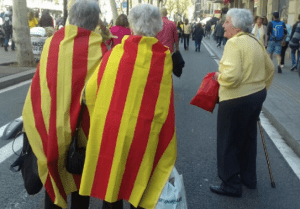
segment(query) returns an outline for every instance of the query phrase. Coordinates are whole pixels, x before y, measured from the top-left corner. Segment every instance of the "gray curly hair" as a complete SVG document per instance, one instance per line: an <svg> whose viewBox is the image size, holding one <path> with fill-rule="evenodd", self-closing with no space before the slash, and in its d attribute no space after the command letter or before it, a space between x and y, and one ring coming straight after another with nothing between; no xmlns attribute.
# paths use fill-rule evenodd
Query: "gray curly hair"
<svg viewBox="0 0 300 209"><path fill-rule="evenodd" d="M99 18L100 10L99 6L96 1L92 0L83 0L79 1L77 0L71 8L69 14L69 20L70 24L75 25L81 28L84 28L89 30L94 31L97 26L99 22Z"/></svg>
<svg viewBox="0 0 300 209"><path fill-rule="evenodd" d="M250 10L245 9L241 9L233 8L234 9L230 9L227 13L227 16L230 16L232 21L233 26L236 28L238 28L245 32L251 33L252 29L253 20L253 16Z"/></svg>
<svg viewBox="0 0 300 209"><path fill-rule="evenodd" d="M163 27L163 23L161 18L161 14L158 8L149 4L140 4L132 8L128 17L129 22L132 29L136 35L140 35L145 36L154 37L158 34L157 33L161 31Z"/></svg>

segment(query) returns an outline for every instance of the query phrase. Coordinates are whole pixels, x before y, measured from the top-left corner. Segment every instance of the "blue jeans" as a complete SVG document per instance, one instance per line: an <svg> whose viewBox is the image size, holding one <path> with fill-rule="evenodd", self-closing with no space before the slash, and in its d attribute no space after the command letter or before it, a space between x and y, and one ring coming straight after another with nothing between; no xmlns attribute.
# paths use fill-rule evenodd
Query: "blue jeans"
<svg viewBox="0 0 300 209"><path fill-rule="evenodd" d="M296 61L296 53L297 49L292 49L291 52L292 66L296 66L297 64L300 60L300 51L298 51L298 58Z"/></svg>
<svg viewBox="0 0 300 209"><path fill-rule="evenodd" d="M226 44L228 39L225 37L223 37L223 46Z"/></svg>
<svg viewBox="0 0 300 209"><path fill-rule="evenodd" d="M10 34L8 35L5 36L5 37L3 46L7 47L8 45L9 39L13 38L12 37L12 35ZM12 39L11 49L14 50L15 48L15 44L13 40Z"/></svg>
<svg viewBox="0 0 300 209"><path fill-rule="evenodd" d="M201 40L200 41L200 42L195 41L195 47L196 51L199 51L200 53Z"/></svg>

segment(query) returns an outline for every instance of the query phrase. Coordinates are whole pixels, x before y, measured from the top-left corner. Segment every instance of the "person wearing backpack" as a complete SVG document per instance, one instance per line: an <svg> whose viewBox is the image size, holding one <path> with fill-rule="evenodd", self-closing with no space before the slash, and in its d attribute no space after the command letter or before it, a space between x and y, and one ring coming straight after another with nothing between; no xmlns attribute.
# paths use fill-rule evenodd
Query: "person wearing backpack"
<svg viewBox="0 0 300 209"><path fill-rule="evenodd" d="M273 16L272 18L273 20L269 22L267 29L267 34L269 38L268 46L267 51L270 56L271 60L273 59L273 56L274 52L277 56L278 72L278 73L282 73L282 70L280 65L281 59L281 54L282 46L283 42L285 45L285 40L287 35L287 31L285 23L279 20L279 12L273 12Z"/></svg>
<svg viewBox="0 0 300 209"><path fill-rule="evenodd" d="M4 45L5 51L8 51L8 43L10 38L11 40L12 36L12 10L10 9L4 14L3 19L3 28L5 35ZM11 50L14 51L15 49L15 45L13 39L12 41Z"/></svg>

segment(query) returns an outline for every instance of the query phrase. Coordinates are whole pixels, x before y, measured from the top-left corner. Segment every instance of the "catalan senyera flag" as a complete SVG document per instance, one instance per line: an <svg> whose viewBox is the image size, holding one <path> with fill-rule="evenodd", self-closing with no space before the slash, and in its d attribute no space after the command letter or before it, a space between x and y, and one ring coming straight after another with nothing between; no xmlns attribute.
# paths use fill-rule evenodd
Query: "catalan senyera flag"
<svg viewBox="0 0 300 209"><path fill-rule="evenodd" d="M33 151L38 159L38 165L39 175L44 186L47 192L55 204L62 207L67 207L66 200L69 193L79 190L81 176L71 174L67 172L65 166L66 156L76 127L81 105L81 97L82 91L86 83L95 70L99 68L102 56L107 50L100 34L85 29L79 28L73 25L68 25L55 33L54 35L46 40L40 60L25 102L22 115L24 123L24 127ZM81 135L87 135L89 126L89 120L87 120L85 133L81 129Z"/></svg>
<svg viewBox="0 0 300 209"><path fill-rule="evenodd" d="M172 80L172 70L173 66L170 51L153 37L137 36L125 36L120 44L116 46L104 56L99 68L92 76L85 88L85 98L90 117L90 125L85 164L80 187L80 194L95 197L111 203L121 199L129 201L132 205L150 209L155 208L161 193L171 173L175 163L177 151L177 144L175 130L175 119Z"/></svg>

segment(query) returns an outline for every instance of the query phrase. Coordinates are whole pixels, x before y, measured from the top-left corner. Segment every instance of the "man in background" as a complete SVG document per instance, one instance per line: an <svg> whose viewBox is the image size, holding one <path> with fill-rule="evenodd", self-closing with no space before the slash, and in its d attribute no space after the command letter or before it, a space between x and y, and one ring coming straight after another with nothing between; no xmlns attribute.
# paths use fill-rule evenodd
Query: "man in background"
<svg viewBox="0 0 300 209"><path fill-rule="evenodd" d="M45 10L43 13L39 22L39 25L42 27L50 27L54 28L53 19L50 15L48 10Z"/></svg>
<svg viewBox="0 0 300 209"><path fill-rule="evenodd" d="M175 51L179 51L179 45L177 29L175 23L169 20L168 21L167 15L168 13L166 8L162 8L161 11L163 23L163 30L158 33L156 37L162 44L170 48L171 53L173 53L174 49L174 43L175 45Z"/></svg>
<svg viewBox="0 0 300 209"><path fill-rule="evenodd" d="M284 41L287 35L287 31L285 23L279 20L279 12L274 12L273 15L273 21L270 21L267 28L267 34L269 38L268 46L267 51L270 56L271 60L273 60L273 56L274 52L277 56L278 72L278 73L282 73L282 70L280 65L281 59L282 41Z"/></svg>

